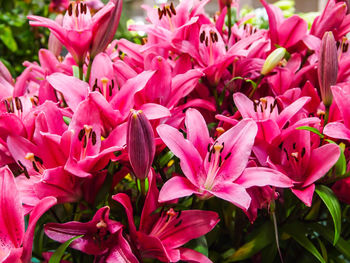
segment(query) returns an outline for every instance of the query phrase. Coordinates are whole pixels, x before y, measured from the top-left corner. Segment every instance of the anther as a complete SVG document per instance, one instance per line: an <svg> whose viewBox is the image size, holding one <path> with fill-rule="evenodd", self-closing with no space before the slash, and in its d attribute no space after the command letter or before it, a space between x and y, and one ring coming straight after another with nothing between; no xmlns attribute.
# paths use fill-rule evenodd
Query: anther
<svg viewBox="0 0 350 263"><path fill-rule="evenodd" d="M6 111L9 113L11 113L10 106L7 100L4 100L4 104L6 108Z"/></svg>
<svg viewBox="0 0 350 263"><path fill-rule="evenodd" d="M72 3L71 3L68 8L68 12L69 16L73 16L72 15L73 9L72 11L73 8Z"/></svg>
<svg viewBox="0 0 350 263"><path fill-rule="evenodd" d="M303 147L301 153L301 157L305 157L303 156L305 155L306 151L305 147Z"/></svg>
<svg viewBox="0 0 350 263"><path fill-rule="evenodd" d="M172 14L170 10L168 9L170 8L166 8L166 11L170 19L172 16Z"/></svg>
<svg viewBox="0 0 350 263"><path fill-rule="evenodd" d="M92 139L91 137L92 143L92 145L95 145L96 143L96 133L94 131L90 134L92 134Z"/></svg>
<svg viewBox="0 0 350 263"><path fill-rule="evenodd" d="M38 172L39 172L39 170L36 164L36 162L32 161L32 165L35 171Z"/></svg>
<svg viewBox="0 0 350 263"><path fill-rule="evenodd" d="M174 16L175 14L176 16L176 10L173 4L173 2L171 2L170 9Z"/></svg>
<svg viewBox="0 0 350 263"><path fill-rule="evenodd" d="M205 31L203 31L200 35L200 41L202 44L205 40Z"/></svg>
<svg viewBox="0 0 350 263"><path fill-rule="evenodd" d="M205 39L205 44L208 48L209 42L209 40L207 36Z"/></svg>
<svg viewBox="0 0 350 263"><path fill-rule="evenodd" d="M180 210L177 215L176 219L178 219L181 215L182 211Z"/></svg>
<svg viewBox="0 0 350 263"><path fill-rule="evenodd" d="M210 152L210 148L211 144L209 142L207 146L207 151Z"/></svg>
<svg viewBox="0 0 350 263"><path fill-rule="evenodd" d="M216 32L214 32L214 36L215 42L218 42L218 36Z"/></svg>
<svg viewBox="0 0 350 263"><path fill-rule="evenodd" d="M221 148L220 152L221 154L224 149L224 141L222 144L222 150Z"/></svg>
<svg viewBox="0 0 350 263"><path fill-rule="evenodd" d="M182 218L180 221L179 219L179 222L174 225L174 227L178 227L182 222Z"/></svg>
<svg viewBox="0 0 350 263"><path fill-rule="evenodd" d="M15 103L17 111L19 111L23 112L23 108L22 103L20 99L21 98L15 97Z"/></svg>
<svg viewBox="0 0 350 263"><path fill-rule="evenodd" d="M231 156L231 152L230 152L225 156L224 160L226 160Z"/></svg>
<svg viewBox="0 0 350 263"><path fill-rule="evenodd" d="M34 154L34 159L35 161L41 163L39 164L43 165L43 160L39 157L35 155Z"/></svg>
<svg viewBox="0 0 350 263"><path fill-rule="evenodd" d="M81 1L80 3L80 13L83 14L83 11L84 5Z"/></svg>
<svg viewBox="0 0 350 263"><path fill-rule="evenodd" d="M83 129L81 129L78 135L79 142L80 140L81 142L85 134L85 130Z"/></svg>
<svg viewBox="0 0 350 263"><path fill-rule="evenodd" d="M75 7L75 16L78 17L79 15L79 9L77 4Z"/></svg>
<svg viewBox="0 0 350 263"><path fill-rule="evenodd" d="M218 163L219 167L221 167L222 161L222 156L220 154L219 159L219 165Z"/></svg>
<svg viewBox="0 0 350 263"><path fill-rule="evenodd" d="M159 19L160 21L163 15L163 11L159 8L158 7L158 13Z"/></svg>
<svg viewBox="0 0 350 263"><path fill-rule="evenodd" d="M293 143L293 148L295 151L296 147L296 143Z"/></svg>

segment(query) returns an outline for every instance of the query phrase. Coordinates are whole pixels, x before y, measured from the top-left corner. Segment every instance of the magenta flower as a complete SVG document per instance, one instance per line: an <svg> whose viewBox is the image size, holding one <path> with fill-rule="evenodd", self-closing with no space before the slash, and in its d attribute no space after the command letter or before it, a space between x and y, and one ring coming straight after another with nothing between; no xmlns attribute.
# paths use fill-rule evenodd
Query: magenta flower
<svg viewBox="0 0 350 263"><path fill-rule="evenodd" d="M81 251L90 255L96 255L96 262L113 262L113 259L120 259L114 262L138 262L131 252L130 246L129 245L122 235L122 224L113 220L109 219L109 212L110 208L107 206L98 210L91 221L84 223L74 221L62 224L54 223L46 224L44 228L46 233L50 238L59 242L63 243L72 238L83 234L83 237L77 239L72 242L71 247ZM101 261L102 258L106 261Z"/></svg>
<svg viewBox="0 0 350 263"><path fill-rule="evenodd" d="M311 99L308 97L301 97L285 108L279 113L277 102L276 98L270 97L260 98L260 100L252 101L247 96L242 93L237 92L233 95L233 99L238 110L243 118L251 118L257 123L258 127L258 131L257 138L270 143L276 138L281 135L282 130L286 123L290 121L292 117L296 115Z"/></svg>
<svg viewBox="0 0 350 263"><path fill-rule="evenodd" d="M62 26L58 23L52 20L43 17L35 16L27 16L31 20L29 25L36 26L41 26L49 28L52 32L71 54L76 62L79 66L83 65L86 54L90 48L91 42L95 33L105 17L113 10L114 4L111 2L103 8L93 17L91 17L90 11L85 2L71 2L64 17Z"/></svg>
<svg viewBox="0 0 350 263"><path fill-rule="evenodd" d="M30 214L29 224L26 232L25 233L24 218L24 211L21 202L21 196L18 190L12 173L7 166L0 168L0 193L1 191L0 200L1 205L0 208L0 227L1 231L0 234L0 262L8 263L19 262L29 263L31 260L33 238L36 224L39 218L49 209L56 204L56 199L53 197L48 197L40 201Z"/></svg>
<svg viewBox="0 0 350 263"><path fill-rule="evenodd" d="M245 188L257 186L273 185L279 187L288 187L292 186L292 182L287 177L276 171L266 168L246 168L257 131L257 125L253 120L249 119L242 120L235 126L224 133L214 141L209 135L204 118L197 110L189 109L186 113L185 123L187 128L187 139L176 129L167 125L160 125L157 129L159 135L163 141L169 148L180 160L180 165L186 177L175 176L165 183L160 193L159 201L163 202L190 195L195 194L200 198L205 199L215 196L228 201L241 208L246 211L250 205L251 199Z"/></svg>
<svg viewBox="0 0 350 263"><path fill-rule="evenodd" d="M350 120L349 116L350 112L350 87L346 84L344 85L331 87L332 93L337 106L338 106L342 118L342 122L338 121L327 124L323 131L325 135L335 138L339 139L350 140Z"/></svg>
<svg viewBox="0 0 350 263"><path fill-rule="evenodd" d="M317 148L317 143L313 141L309 131L299 131L297 130L292 133L284 140L281 151L276 152L276 155L272 155L269 163L272 167L289 176L295 183L294 187L291 188L292 192L302 201L308 206L311 206L316 181L321 178L329 171L339 158L340 154L340 149L338 145L334 144L327 144Z"/></svg>
<svg viewBox="0 0 350 263"><path fill-rule="evenodd" d="M140 224L137 231L133 217L133 209L129 198L126 194L122 193L113 196L112 198L123 205L126 211L129 223L129 227L131 240L134 246L137 251L133 251L141 258L155 258L163 262L177 262L180 260L189 260L189 262L207 263L211 262L207 257L193 250L180 247L192 239L195 239L211 231L219 221L217 213L210 211L193 210L179 211L178 212L171 208L167 211L155 212L160 206L157 200L159 193L156 186L155 177L152 170L148 176L150 184L142 212Z"/></svg>

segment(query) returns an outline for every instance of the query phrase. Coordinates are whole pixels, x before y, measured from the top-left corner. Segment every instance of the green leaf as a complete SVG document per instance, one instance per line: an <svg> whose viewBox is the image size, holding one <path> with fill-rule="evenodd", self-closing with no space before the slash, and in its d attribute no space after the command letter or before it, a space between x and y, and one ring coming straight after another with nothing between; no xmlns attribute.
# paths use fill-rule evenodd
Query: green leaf
<svg viewBox="0 0 350 263"><path fill-rule="evenodd" d="M71 118L67 117L68 116L63 116L63 121L64 119L65 124L69 125L71 121Z"/></svg>
<svg viewBox="0 0 350 263"><path fill-rule="evenodd" d="M73 72L73 76L79 79L79 67L77 66L72 66Z"/></svg>
<svg viewBox="0 0 350 263"><path fill-rule="evenodd" d="M160 168L162 168L166 165L167 165L170 160L174 157L174 154L170 151L169 151L161 157L159 162Z"/></svg>
<svg viewBox="0 0 350 263"><path fill-rule="evenodd" d="M344 153L345 148L345 144L340 142L339 147L341 151L340 156L338 160L335 165L335 170L337 178L338 177L343 175L346 173L347 167L346 159ZM330 143L336 144L338 144L333 141L328 139L325 140Z"/></svg>
<svg viewBox="0 0 350 263"><path fill-rule="evenodd" d="M77 236L70 239L64 243L60 245L58 249L53 253L49 261L49 263L60 263L61 259L63 256L66 250L73 241L79 238L83 237L83 235L79 235L81 236Z"/></svg>
<svg viewBox="0 0 350 263"><path fill-rule="evenodd" d="M306 130L314 133L320 136L320 138L324 138L324 135L320 133L321 132L317 129L312 127L306 126L302 126L295 128L298 130Z"/></svg>
<svg viewBox="0 0 350 263"><path fill-rule="evenodd" d="M2 25L0 25L0 38L4 44L10 51L15 52L17 51L18 47L16 42L14 38L10 27Z"/></svg>
<svg viewBox="0 0 350 263"><path fill-rule="evenodd" d="M195 239L191 241L190 242L190 248L194 249L195 251L199 252L204 255L207 256L208 256L208 247L207 240L205 236L202 236L202 237Z"/></svg>
<svg viewBox="0 0 350 263"><path fill-rule="evenodd" d="M312 229L326 239L328 242L333 243L334 232L330 229L318 223L314 223L310 224L310 226ZM350 260L350 243L349 241L345 241L341 236L335 246L336 249L345 257Z"/></svg>
<svg viewBox="0 0 350 263"><path fill-rule="evenodd" d="M341 230L341 208L339 202L337 198L331 189L326 186L322 185L317 185L315 190L316 192L325 204L330 212L333 219L335 232L333 244L334 245L336 244L340 236Z"/></svg>
<svg viewBox="0 0 350 263"><path fill-rule="evenodd" d="M235 252L232 256L229 257L227 262L233 262L247 259L254 255L273 242L274 242L274 232L273 225L269 222L267 222L260 228L257 235L250 241L245 244L237 250Z"/></svg>
<svg viewBox="0 0 350 263"><path fill-rule="evenodd" d="M322 256L312 242L306 237L307 231L304 225L300 223L296 222L283 226L283 231L289 235L303 247L307 250L318 259L318 260L323 263L327 263L326 262Z"/></svg>

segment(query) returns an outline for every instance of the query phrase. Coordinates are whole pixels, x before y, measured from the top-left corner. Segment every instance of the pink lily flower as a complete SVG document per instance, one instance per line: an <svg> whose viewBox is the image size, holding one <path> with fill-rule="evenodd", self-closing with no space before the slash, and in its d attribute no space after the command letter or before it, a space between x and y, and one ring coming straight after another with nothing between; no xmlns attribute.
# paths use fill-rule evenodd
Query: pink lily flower
<svg viewBox="0 0 350 263"><path fill-rule="evenodd" d="M319 145L315 139L319 139L317 135L314 137L311 136L309 131L301 131L297 130L292 133L283 141L282 150L278 151L274 154L270 156L271 158L268 162L271 167L285 174L295 182L295 185L291 189L294 194L303 202L308 206L311 206L313 194L315 189L315 182L327 173L337 161L340 155L340 150L338 145L334 144L327 144L320 147L316 146Z"/></svg>
<svg viewBox="0 0 350 263"><path fill-rule="evenodd" d="M251 118L257 123L258 127L258 131L257 138L265 141L268 143L270 143L277 137L281 134L283 128L290 119L295 115L310 101L310 97L302 97L297 100L288 106L279 113L277 104L277 100L272 97L268 97L262 98L258 101L251 101L247 96L242 93L238 93L233 94L233 99L238 110L242 116L242 118Z"/></svg>
<svg viewBox="0 0 350 263"><path fill-rule="evenodd" d="M167 211L155 212L160 206L158 199L159 192L156 186L155 177L152 170L148 176L150 184L142 212L139 228L137 231L134 221L132 205L129 198L126 194L122 193L112 196L112 199L122 204L125 208L129 224L129 228L131 241L134 245L135 249L134 253L141 259L148 258L155 258L163 262L177 262L180 260L189 260L189 262L208 263L212 262L207 257L193 250L180 247L191 240L195 239L211 231L219 221L217 213L210 211L192 210L180 211L176 212L172 207Z"/></svg>
<svg viewBox="0 0 350 263"><path fill-rule="evenodd" d="M54 21L43 17L35 16L27 16L30 21L30 25L35 26L41 26L49 28L51 31L67 49L73 57L76 63L81 67L85 61L85 57L90 48L91 42L105 16L109 16L109 13L114 9L114 4L110 2L96 14L92 18L90 12L90 11L86 3L78 1L79 2L71 2L64 17L62 26Z"/></svg>
<svg viewBox="0 0 350 263"><path fill-rule="evenodd" d="M236 125L224 133L214 141L209 135L205 120L197 110L189 109L186 113L185 123L187 128L187 139L176 129L167 125L160 125L157 129L159 135L163 141L169 148L180 160L180 165L186 177L175 176L166 182L160 192L159 201L162 202L195 194L200 198L205 199L215 196L230 202L246 211L250 207L251 198L245 189L254 186L260 186L271 185L279 187L288 187L292 186L292 182L280 173L267 168L258 168L256 167L246 168L257 131L257 125L253 120L249 119L242 120Z"/></svg>
<svg viewBox="0 0 350 263"><path fill-rule="evenodd" d="M138 263L136 257L132 254L130 246L123 236L122 231L123 225L116 221L109 219L109 214L110 208L106 206L98 210L91 221L84 223L74 221L62 224L54 223L46 224L44 228L47 236L56 241L63 243L72 238L83 234L83 237L77 239L72 242L70 246L75 249L90 255L95 255L95 262L108 262L112 263L114 258L119 260L113 262L125 262Z"/></svg>
<svg viewBox="0 0 350 263"><path fill-rule="evenodd" d="M347 83L343 85L331 86L333 97L339 109L341 116L342 121L331 122L327 124L323 131L324 134L330 137L339 139L350 140L350 122L349 117L350 111L349 113L350 101L350 87Z"/></svg>
<svg viewBox="0 0 350 263"><path fill-rule="evenodd" d="M24 211L21 204L21 195L17 188L14 177L12 173L7 166L0 168L0 190L2 194L0 196L0 230L1 228L0 237L0 262L7 263L21 263L19 262L27 263L31 262L32 246L33 238L36 224L40 217L49 209L56 204L56 199L53 197L48 197L40 201L30 214L29 224L26 232L25 233Z"/></svg>
<svg viewBox="0 0 350 263"><path fill-rule="evenodd" d="M265 8L269 18L269 33L271 38L272 46L276 44L283 47L288 49L296 44L305 37L306 37L308 28L307 22L298 16L294 15L286 19L284 19L282 12L278 7L269 4L264 0L260 0Z"/></svg>

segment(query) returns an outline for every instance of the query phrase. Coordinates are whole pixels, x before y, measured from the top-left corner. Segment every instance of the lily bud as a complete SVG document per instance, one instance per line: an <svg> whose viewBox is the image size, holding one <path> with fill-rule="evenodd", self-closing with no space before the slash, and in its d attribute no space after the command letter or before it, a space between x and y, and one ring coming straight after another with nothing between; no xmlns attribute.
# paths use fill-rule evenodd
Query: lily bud
<svg viewBox="0 0 350 263"><path fill-rule="evenodd" d="M219 6L221 11L224 7L230 7L232 3L232 0L218 0Z"/></svg>
<svg viewBox="0 0 350 263"><path fill-rule="evenodd" d="M149 172L155 153L154 135L152 127L149 121L141 110L137 111L136 110L132 110L129 116L128 120L127 145L129 160L133 169L135 176L143 181L146 178Z"/></svg>
<svg viewBox="0 0 350 263"><path fill-rule="evenodd" d="M101 19L101 22L96 25L93 29L93 36L90 53L92 58L93 58L99 53L105 50L110 42L111 42L117 30L121 14L122 8L122 0L110 0L109 4L115 4L113 9L106 18Z"/></svg>
<svg viewBox="0 0 350 263"><path fill-rule="evenodd" d="M262 75L266 75L272 71L280 62L284 57L286 53L286 49L282 47L280 48L278 48L271 53L270 54L266 59L262 68L261 73Z"/></svg>
<svg viewBox="0 0 350 263"><path fill-rule="evenodd" d="M57 57L61 54L62 48L62 44L52 32L50 32L48 43L48 49ZM63 16L64 15L61 14L57 15L55 20L58 24L62 25L63 23Z"/></svg>
<svg viewBox="0 0 350 263"><path fill-rule="evenodd" d="M318 67L318 77L321 95L322 100L325 106L328 107L331 105L333 97L330 87L336 84L338 71L338 63L336 42L334 38L333 33L329 31L325 33L322 39L320 52L319 56Z"/></svg>

